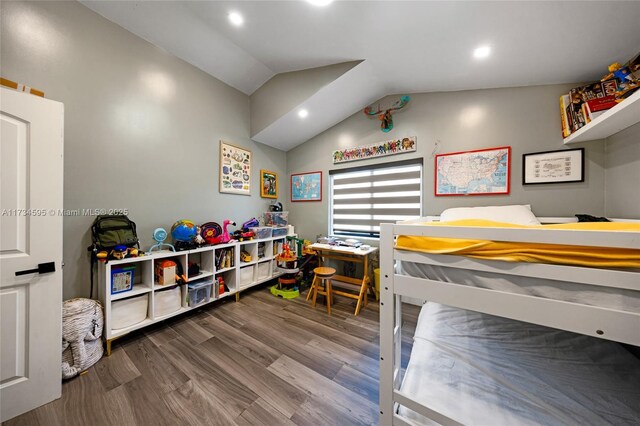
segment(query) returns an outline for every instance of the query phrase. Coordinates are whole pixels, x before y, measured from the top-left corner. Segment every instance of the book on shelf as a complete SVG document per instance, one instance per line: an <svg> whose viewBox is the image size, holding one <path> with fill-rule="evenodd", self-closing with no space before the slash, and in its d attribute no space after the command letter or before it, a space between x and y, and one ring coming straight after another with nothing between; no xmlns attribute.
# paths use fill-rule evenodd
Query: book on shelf
<svg viewBox="0 0 640 426"><path fill-rule="evenodd" d="M571 132L567 114L567 108L569 101L569 95L561 95L560 98L560 111L563 139L569 136Z"/></svg>

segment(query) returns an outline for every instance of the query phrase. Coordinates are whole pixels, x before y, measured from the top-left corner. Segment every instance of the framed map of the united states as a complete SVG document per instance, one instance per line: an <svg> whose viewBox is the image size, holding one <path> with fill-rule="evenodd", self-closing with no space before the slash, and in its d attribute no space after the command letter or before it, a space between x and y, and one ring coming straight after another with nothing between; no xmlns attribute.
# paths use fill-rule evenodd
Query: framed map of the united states
<svg viewBox="0 0 640 426"><path fill-rule="evenodd" d="M501 147L436 155L435 162L435 196L474 195L487 195L510 194L511 147Z"/></svg>

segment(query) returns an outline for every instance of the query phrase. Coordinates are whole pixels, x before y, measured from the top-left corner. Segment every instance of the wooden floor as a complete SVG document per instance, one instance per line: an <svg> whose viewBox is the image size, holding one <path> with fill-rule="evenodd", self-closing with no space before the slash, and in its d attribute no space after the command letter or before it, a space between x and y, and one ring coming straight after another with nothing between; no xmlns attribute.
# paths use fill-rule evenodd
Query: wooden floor
<svg viewBox="0 0 640 426"><path fill-rule="evenodd" d="M357 425L378 423L378 335L378 304L370 302L357 318L353 316L355 301L335 296L331 317L327 315L325 306L321 303L314 310L302 297L287 301L273 296L263 287L242 294L240 302L227 300L155 326L144 333L133 334L114 342L113 355L104 358L86 374L63 383L62 398L9 421L7 425L312 425ZM403 359L408 359L419 308L407 305L405 311Z"/></svg>

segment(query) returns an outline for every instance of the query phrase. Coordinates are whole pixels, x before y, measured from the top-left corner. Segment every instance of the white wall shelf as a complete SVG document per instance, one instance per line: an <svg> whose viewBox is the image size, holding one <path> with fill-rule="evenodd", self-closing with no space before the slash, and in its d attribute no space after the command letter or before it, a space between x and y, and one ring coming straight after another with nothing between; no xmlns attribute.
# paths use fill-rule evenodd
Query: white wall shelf
<svg viewBox="0 0 640 426"><path fill-rule="evenodd" d="M628 98L619 104L610 109L563 140L565 145L601 139L611 136L631 126L640 122L640 89Z"/></svg>
<svg viewBox="0 0 640 426"><path fill-rule="evenodd" d="M104 307L105 313L104 336L107 342L107 353L110 354L112 341L131 332L191 310L199 308L207 304L263 283L281 275L274 267L274 255L281 251L284 237L279 237L245 241L176 252L164 251L151 253L141 257L110 261L106 263L99 263L98 281L99 289L99 297ZM174 286L170 285L159 285L154 278L155 262L169 258L180 263L189 283L206 277L213 280L210 300L193 307L189 306L188 285L180 285L181 300L179 309L164 315L155 315L155 306L160 297L160 291ZM112 327L114 313L112 307L114 302L121 303L133 297L146 297L147 307L146 318L136 324L118 329ZM111 269L120 267L135 267L133 290L111 294ZM216 265L216 258L220 253L229 250L233 253L233 261L230 266L218 269ZM200 274L188 276L188 266L191 261L200 265ZM240 262L240 250L246 250L252 255L252 261L247 263ZM228 290L219 295L218 276L223 278ZM264 257L258 259L258 243L264 244Z"/></svg>

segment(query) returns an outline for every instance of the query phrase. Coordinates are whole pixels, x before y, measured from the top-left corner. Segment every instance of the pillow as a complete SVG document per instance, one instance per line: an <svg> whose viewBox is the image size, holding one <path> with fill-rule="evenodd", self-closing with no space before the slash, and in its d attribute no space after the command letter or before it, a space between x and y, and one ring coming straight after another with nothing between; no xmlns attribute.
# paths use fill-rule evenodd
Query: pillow
<svg viewBox="0 0 640 426"><path fill-rule="evenodd" d="M540 225L540 223L533 213L530 205L508 205L506 206L472 207L464 208L452 208L444 210L440 216L440 222L449 222L457 220L472 219L481 219L514 224L527 226Z"/></svg>

